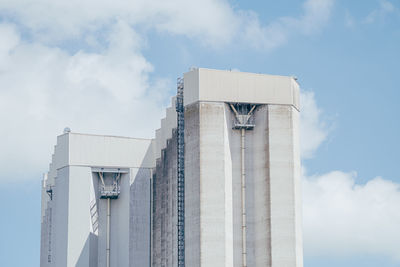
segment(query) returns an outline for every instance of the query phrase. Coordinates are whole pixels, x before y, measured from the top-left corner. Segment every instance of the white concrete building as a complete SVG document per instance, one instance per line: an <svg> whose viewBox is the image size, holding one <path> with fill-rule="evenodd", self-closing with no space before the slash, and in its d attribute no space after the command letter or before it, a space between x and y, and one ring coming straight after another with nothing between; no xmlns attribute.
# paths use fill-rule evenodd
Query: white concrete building
<svg viewBox="0 0 400 267"><path fill-rule="evenodd" d="M42 215L41 266L185 266L249 266L302 267L301 207L299 141L299 87L296 81L291 77L202 69L195 69L183 75L183 81L180 85L183 93L172 99L172 106L168 109L154 140L66 133L58 137L49 172L43 180Z"/></svg>
<svg viewBox="0 0 400 267"><path fill-rule="evenodd" d="M150 169L154 166L151 140L109 136L103 136L72 133L68 132L58 137L49 172L43 181L42 198L42 223L41 266L106 266L107 258L107 202L110 201L111 218L110 225L110 265L115 266L148 266L150 257L150 191ZM102 199L100 190L101 186L101 175L104 181L118 178L120 193L118 199ZM140 261L134 265L129 262Z"/></svg>

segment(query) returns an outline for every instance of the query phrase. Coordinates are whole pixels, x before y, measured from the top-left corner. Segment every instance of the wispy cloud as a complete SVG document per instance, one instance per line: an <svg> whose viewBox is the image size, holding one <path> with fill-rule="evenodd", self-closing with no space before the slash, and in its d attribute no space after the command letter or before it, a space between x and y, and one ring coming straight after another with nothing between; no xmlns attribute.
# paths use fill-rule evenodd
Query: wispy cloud
<svg viewBox="0 0 400 267"><path fill-rule="evenodd" d="M384 19L388 14L394 13L397 9L390 1L386 0L380 0L379 5L379 7L378 7L372 11L364 18L363 22L368 24L376 22L378 20Z"/></svg>
<svg viewBox="0 0 400 267"><path fill-rule="evenodd" d="M347 10L345 12L345 23L346 27L350 28L354 28L356 24L356 22L354 18L350 12L351 11Z"/></svg>
<svg viewBox="0 0 400 267"><path fill-rule="evenodd" d="M317 150L320 146L326 139L329 133L330 126L326 123L322 116L322 110L318 107L316 102L314 93L311 91L302 91L300 96L301 104L301 111L300 115L301 121L300 127L301 149L301 155L302 159L307 159L312 158Z"/></svg>
<svg viewBox="0 0 400 267"><path fill-rule="evenodd" d="M271 50L284 44L293 36L300 34L307 35L318 33L326 24L329 21L335 0L308 0L303 3L303 14L297 17L281 17L273 21L266 25L261 25L256 13L252 12L243 15L246 19L243 20L244 29L244 35L247 41L257 48L267 50Z"/></svg>

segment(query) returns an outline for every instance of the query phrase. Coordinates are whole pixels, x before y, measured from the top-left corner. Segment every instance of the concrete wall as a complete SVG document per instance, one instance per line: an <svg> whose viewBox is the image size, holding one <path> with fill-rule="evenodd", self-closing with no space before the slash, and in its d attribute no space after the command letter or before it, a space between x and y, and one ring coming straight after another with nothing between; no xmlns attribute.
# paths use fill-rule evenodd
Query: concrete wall
<svg viewBox="0 0 400 267"><path fill-rule="evenodd" d="M196 69L185 74L184 80L185 126L185 254L187 266L242 266L241 155L240 131L232 129L234 116L227 102L259 104L254 112L255 126L254 130L246 130L245 142L247 237L247 266L302 267L300 167L298 131L299 88L297 82L291 77L265 75L203 69ZM176 166L177 154L175 97L166 112L166 117L161 120L161 128L156 130L155 140L68 133L58 137L48 174L44 177L42 189L42 211L41 266L105 266L106 256L106 209L107 201L99 198L97 168L125 168L129 171L121 176L121 197L111 201L111 266L175 266L177 262ZM54 192L53 201L47 196L46 191L51 186Z"/></svg>
<svg viewBox="0 0 400 267"><path fill-rule="evenodd" d="M130 250L129 266L135 267L150 266L151 254L151 232L150 234L151 220L150 200L151 194L151 182L150 177L152 170L145 168L141 168L139 169L132 169L130 174L132 179L130 187L129 228L129 252Z"/></svg>
<svg viewBox="0 0 400 267"><path fill-rule="evenodd" d="M247 244L248 266L270 266L271 262L271 240L270 217L270 180L269 165L268 116L269 114L267 105L262 105L256 108L254 115L255 117L255 126L253 130L246 131L245 144L246 148L245 153L245 159L247 183L246 187L247 221L248 228L247 229L248 239ZM239 166L239 157L237 156L235 165ZM239 141L237 136L235 143L237 144ZM233 154L239 155L239 150ZM240 135L236 130L235 135ZM240 194L238 190L236 194ZM240 205L238 202L236 205Z"/></svg>
<svg viewBox="0 0 400 267"><path fill-rule="evenodd" d="M303 266L302 251L301 218L301 189L300 174L299 137L298 131L299 115L297 110L290 106L269 106L269 128L268 135L270 147L269 151L270 163L271 232L271 244L272 266Z"/></svg>
<svg viewBox="0 0 400 267"><path fill-rule="evenodd" d="M196 103L185 108L185 245L186 243L185 257L187 266L199 267L200 265L200 215L200 152L198 144L199 144L200 133L199 128L199 113L198 104Z"/></svg>
<svg viewBox="0 0 400 267"><path fill-rule="evenodd" d="M162 150L161 157L157 161L154 179L153 199L154 207L153 232L153 266L175 266L177 263L177 209L176 196L177 192L176 187L177 174L176 163L177 165L176 131L173 131L172 138L167 140L166 148Z"/></svg>
<svg viewBox="0 0 400 267"><path fill-rule="evenodd" d="M268 104L273 104L292 105L299 109L299 85L293 77L273 75L217 70L198 68L184 74L184 102L185 106L198 101L229 102Z"/></svg>
<svg viewBox="0 0 400 267"><path fill-rule="evenodd" d="M177 117L175 109L175 103L176 99L172 97L171 106L166 109L166 117L161 120L161 128L156 130L155 147L154 156L156 160L156 167L154 171L154 177L152 187L152 211L153 215L152 222L152 266L176 266L177 262L177 197L176 199L177 191L177 135L176 131L177 123Z"/></svg>
<svg viewBox="0 0 400 267"><path fill-rule="evenodd" d="M53 248L51 248L52 253L51 258L51 266L67 266L68 256L68 215L69 203L68 199L69 193L69 168L62 168L57 171L57 176L55 179L55 183L53 201L51 204L54 218L52 228L52 243Z"/></svg>
<svg viewBox="0 0 400 267"><path fill-rule="evenodd" d="M302 266L300 167L298 152L298 100L299 88L297 82L290 77L228 72L203 69L197 69L185 74L185 215L186 265L191 266L242 266L241 180L240 131L232 129L234 116L227 102L255 103L259 104L254 113L256 128L246 131L245 143L247 236L247 266ZM174 266L176 254L176 215L174 214L176 202L176 137L173 132L176 125L176 115L172 109L168 107L166 117L162 119L161 128L156 131L156 169L153 184L153 233L152 238L153 256L153 266Z"/></svg>
<svg viewBox="0 0 400 267"><path fill-rule="evenodd" d="M67 242L67 266L89 266L90 258L90 242L88 241L90 233L90 183L92 183L91 167L74 166L65 167L68 171L68 197L67 201L68 205L68 211L63 211L67 214L68 218L67 222L68 226L66 244ZM57 211L63 212L56 206Z"/></svg>
<svg viewBox="0 0 400 267"><path fill-rule="evenodd" d="M68 160L67 156L69 140L65 134L61 136L57 137L57 143L54 148L54 152L51 157L53 159L49 165L49 172L44 177L42 184L42 203L41 208L42 212L41 223L41 227L42 231L41 236L41 252L40 261L41 266L56 266L57 260L56 254L58 249L61 256L59 263L63 267L62 262L66 262L66 258L64 258L64 254L66 254L66 245L62 242L62 238L66 239L67 227L66 223L67 217L66 213L62 213L58 211L57 206L60 206L62 210L67 210L69 204L65 201L68 197L68 181L67 177L69 173L61 168ZM53 200L51 200L49 195L45 191L52 188L53 192ZM57 232L59 231L58 235L61 239L57 238ZM60 176L60 180L56 178ZM56 188L56 181L58 185Z"/></svg>
<svg viewBox="0 0 400 267"><path fill-rule="evenodd" d="M233 261L233 259L229 259L225 253L232 244L226 242L225 236L233 233L228 233L228 224L232 224L232 219L225 218L225 208L226 204L233 205L225 200L228 194L233 194L225 189L227 180L232 180L232 177L226 177L225 168L225 150L224 133L225 129L224 118L224 103L206 103L200 102L199 106L200 134L198 145L200 152L200 245L200 266L228 266L228 261Z"/></svg>
<svg viewBox="0 0 400 267"><path fill-rule="evenodd" d="M191 266L241 266L242 259L241 198L241 180L240 131L232 129L233 113L226 102L259 104L254 113L256 127L252 130L247 130L245 140L246 204L247 222L247 266L302 266L301 205L298 114L299 106L299 87L294 78L290 77L201 69L196 69L184 74L185 131L186 201L186 250L186 263Z"/></svg>
<svg viewBox="0 0 400 267"><path fill-rule="evenodd" d="M201 102L197 104L187 106L185 114L187 119L187 125L185 134L187 150L186 159L186 241L189 245L186 249L187 263L191 266L241 266L241 254L241 207L240 132L232 129L233 114L227 104ZM269 266L269 249L270 245L268 225L268 200L267 143L266 133L267 121L266 108L262 111L257 111L257 131L249 131L246 137L247 147L246 151L247 195L247 213L248 224L247 243L249 259L248 266Z"/></svg>
<svg viewBox="0 0 400 267"><path fill-rule="evenodd" d="M121 192L119 198L111 200L111 266L149 266L150 256L150 171L154 162L152 140L69 133L59 136L48 174L43 182L42 193L42 226L41 249L41 266L106 266L106 218L107 200L100 198L98 191L99 178L96 172L100 166L107 169L114 168L123 168L129 171L121 175ZM53 189L53 201L47 196L46 190L51 185ZM51 259L48 263L49 254Z"/></svg>
<svg viewBox="0 0 400 267"><path fill-rule="evenodd" d="M199 102L186 107L185 113L186 127L185 132L186 152L185 156L186 168L186 199L186 263L190 266L242 266L241 206L240 131L232 129L233 113L225 102ZM260 105L254 112L256 127L252 130L246 130L245 143L247 235L247 266L302 266L301 213L300 183L299 179L300 163L298 155L298 111L294 107L285 105Z"/></svg>
<svg viewBox="0 0 400 267"><path fill-rule="evenodd" d="M152 139L141 139L124 137L93 135L72 133L69 135L69 158L68 165L98 166L109 167L145 167L150 168L154 167L154 159L152 150L150 148Z"/></svg>

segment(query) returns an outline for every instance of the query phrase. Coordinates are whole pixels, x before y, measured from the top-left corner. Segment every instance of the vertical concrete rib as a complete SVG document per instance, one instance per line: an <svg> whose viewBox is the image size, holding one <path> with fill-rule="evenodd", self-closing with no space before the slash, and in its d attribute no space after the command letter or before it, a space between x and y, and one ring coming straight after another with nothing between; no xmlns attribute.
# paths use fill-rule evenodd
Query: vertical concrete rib
<svg viewBox="0 0 400 267"><path fill-rule="evenodd" d="M230 136L233 132L231 122L232 124L232 118L230 117L231 111L227 104L226 104L224 108L224 166L225 198L225 226L224 224L225 232L225 266L230 266L234 267L234 247L233 212L233 200L234 196L233 187L233 177L232 160L232 156L230 144Z"/></svg>
<svg viewBox="0 0 400 267"><path fill-rule="evenodd" d="M186 229L185 240L185 244L190 244L185 251L185 256L186 264L191 267L200 267L200 258L201 254L200 239L200 182L200 146L199 148L200 132L199 126L200 122L199 105L200 104L196 103L185 107L185 117L186 121L185 128L185 148L187 152L185 159L185 172L186 176L185 187L185 204L187 208L185 214L185 224Z"/></svg>
<svg viewBox="0 0 400 267"><path fill-rule="evenodd" d="M200 150L200 222L201 236L200 240L201 260L201 266L225 266L225 226L225 180L224 163L225 159L224 150L224 111L225 103L219 103L200 102L199 106L200 118L200 137L198 143Z"/></svg>
<svg viewBox="0 0 400 267"><path fill-rule="evenodd" d="M300 161L298 153L298 139L294 136L298 135L298 112L294 107L287 105L269 105L269 124L270 182L271 232L271 246L272 266L302 266L301 237L301 232L299 228L301 227L299 206L300 198L300 192L299 171Z"/></svg>

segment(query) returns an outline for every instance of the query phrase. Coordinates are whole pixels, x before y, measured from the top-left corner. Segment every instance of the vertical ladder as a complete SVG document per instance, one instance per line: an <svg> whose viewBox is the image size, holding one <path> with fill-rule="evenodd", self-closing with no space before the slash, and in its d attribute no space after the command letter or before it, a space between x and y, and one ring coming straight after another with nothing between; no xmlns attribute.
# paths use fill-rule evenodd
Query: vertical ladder
<svg viewBox="0 0 400 267"><path fill-rule="evenodd" d="M185 188L184 179L184 117L184 113L183 92L184 88L183 84L183 78L178 78L177 83L176 111L177 113L177 206L178 210L177 214L178 218L178 232L177 230L178 238L177 242L178 248L178 267L184 267L185 265L185 207L184 203L185 199L184 186Z"/></svg>

